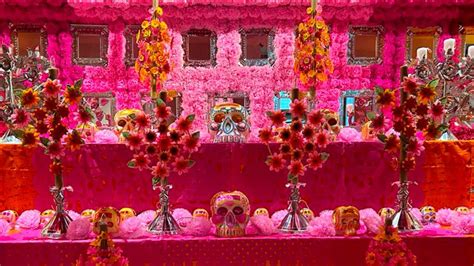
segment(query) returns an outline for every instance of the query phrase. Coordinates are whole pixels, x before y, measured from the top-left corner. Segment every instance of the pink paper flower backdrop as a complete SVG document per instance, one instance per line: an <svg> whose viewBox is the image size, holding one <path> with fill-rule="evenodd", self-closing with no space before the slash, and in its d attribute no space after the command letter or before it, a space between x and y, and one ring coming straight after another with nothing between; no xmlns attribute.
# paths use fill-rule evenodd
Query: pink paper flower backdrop
<svg viewBox="0 0 474 266"><path fill-rule="evenodd" d="M252 139L256 139L257 132L266 122L265 111L273 108L273 96L275 92L291 88L295 80L293 72L294 32L296 25L305 17L305 6L294 4L283 6L266 7L262 6L227 7L219 6L191 6L184 8L178 5L165 5L165 19L172 30L173 41L172 54L172 61L174 68L169 81L165 86L182 92L184 113L196 113L196 123L203 132L207 131L206 121L208 93L219 92L223 93L231 90L244 91L249 94L252 122ZM125 55L125 40L123 33L125 25L138 24L147 14L147 4L130 6L127 1L106 1L102 3L74 5L74 10L64 4L64 9L52 8L59 1L45 1L49 4L36 7L34 12L30 12L21 4L0 11L0 16L16 23L25 23L46 24L48 35L48 54L61 71L60 76L63 83L69 83L79 78L84 78L84 91L115 92L118 108L139 108L140 93L147 93L147 88L140 84L133 68L127 68L122 61ZM413 8L392 6L388 8L383 6L356 5L338 6L335 2L324 7L323 15L330 27L332 40L331 55L335 68L334 73L328 82L319 87L317 94L319 107L338 110L341 91L369 88L376 86L391 87L397 86L399 78L399 68L405 61L406 28L415 25L421 27L439 25L444 28L439 44L445 39L456 35L457 28L452 26L462 22L461 8L450 6L429 6ZM72 36L69 29L69 23L96 24L108 24L109 30L108 67L77 66L72 64ZM347 45L349 40L348 25L383 25L385 31L384 38L383 63L379 65L361 66L347 65ZM241 52L239 27L247 28L272 27L276 33L274 44L277 61L273 66L255 67L242 67L239 62ZM183 53L181 32L194 27L211 29L217 33L217 66L213 68L183 68ZM7 23L0 23L0 42L9 43L10 39ZM438 55L442 57L442 45L439 45ZM287 0L289 4L299 2Z"/></svg>

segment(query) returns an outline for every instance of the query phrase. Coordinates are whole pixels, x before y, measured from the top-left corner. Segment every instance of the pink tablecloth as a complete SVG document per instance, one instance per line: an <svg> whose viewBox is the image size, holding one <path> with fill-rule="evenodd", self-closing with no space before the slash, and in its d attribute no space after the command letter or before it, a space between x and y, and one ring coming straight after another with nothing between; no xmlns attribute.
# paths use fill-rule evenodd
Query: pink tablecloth
<svg viewBox="0 0 474 266"><path fill-rule="evenodd" d="M123 240L116 240L117 245L122 248L131 265L191 265L195 266L204 265L208 266L217 265L327 265L355 266L363 265L370 238L317 238L305 236L286 236L254 237L230 239L220 239L213 237L192 238L179 236L165 239ZM53 241L49 240L11 241L0 240L0 265L4 266L33 265L71 265L81 254L85 254L88 245L88 241ZM441 266L472 266L474 262L474 237L408 237L404 239L408 246L417 257L418 265Z"/></svg>
<svg viewBox="0 0 474 266"><path fill-rule="evenodd" d="M286 208L288 192L285 187L286 177L285 171L278 173L270 172L264 162L267 155L267 148L261 144L203 144L200 151L195 156L196 164L187 174L180 176L171 176L170 181L174 187L170 194L172 203L175 208L181 207L190 209L199 208L208 208L210 199L216 192L224 190L240 190L249 197L252 208L265 207L272 211ZM303 198L314 211L334 208L341 205L354 205L360 208L370 207L376 209L386 206L393 206L396 187L390 186L397 178L397 174L391 170L386 156L380 143L333 143L327 147L330 157L326 164L316 172L309 172L300 180L308 184L302 191ZM85 145L81 151L68 155L65 161L65 184L73 186L74 192L66 195L70 209L78 211L110 205L117 207L133 207L138 211L154 208L158 194L151 189L151 178L149 173L127 168L126 162L131 158L131 152L123 145ZM0 209L14 208L20 211L33 208L43 210L50 207L53 202L47 188L53 184L53 179L48 170L49 158L43 154L41 150L24 150L19 146L13 148L0 145L0 158L5 158L0 169ZM415 206L422 204L423 196L421 187L412 186L411 191L412 200ZM423 158L419 158L416 171L411 173L411 179L423 183ZM19 157L21 161L12 159Z"/></svg>

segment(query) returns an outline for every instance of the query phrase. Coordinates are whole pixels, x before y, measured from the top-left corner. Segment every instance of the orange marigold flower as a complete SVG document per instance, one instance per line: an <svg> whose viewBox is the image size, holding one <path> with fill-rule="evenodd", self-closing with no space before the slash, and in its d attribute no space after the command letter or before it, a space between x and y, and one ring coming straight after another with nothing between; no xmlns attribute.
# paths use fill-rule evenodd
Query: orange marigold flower
<svg viewBox="0 0 474 266"><path fill-rule="evenodd" d="M436 95L435 88L433 88L429 86L423 86L420 90L418 95L418 99L421 103L426 104L434 99Z"/></svg>
<svg viewBox="0 0 474 266"><path fill-rule="evenodd" d="M82 93L79 87L69 86L67 86L67 88L64 94L64 98L67 103L71 104L75 104L80 102L82 98Z"/></svg>
<svg viewBox="0 0 474 266"><path fill-rule="evenodd" d="M395 96L394 91L393 91L389 89L385 89L384 91L380 92L377 96L376 102L384 107L390 106L395 104Z"/></svg>
<svg viewBox="0 0 474 266"><path fill-rule="evenodd" d="M33 88L29 88L25 90L24 90L21 95L20 97L20 101L23 107L31 108L31 107L35 106L39 103L40 99L38 91L33 90Z"/></svg>
<svg viewBox="0 0 474 266"><path fill-rule="evenodd" d="M83 143L84 145L84 140L83 140L81 135L77 130L73 130L72 132L67 135L66 142L69 149L73 151L76 150L78 150Z"/></svg>
<svg viewBox="0 0 474 266"><path fill-rule="evenodd" d="M22 141L22 145L29 147L35 146L38 143L39 139L39 134L35 129L29 128L24 132L22 138L21 136Z"/></svg>

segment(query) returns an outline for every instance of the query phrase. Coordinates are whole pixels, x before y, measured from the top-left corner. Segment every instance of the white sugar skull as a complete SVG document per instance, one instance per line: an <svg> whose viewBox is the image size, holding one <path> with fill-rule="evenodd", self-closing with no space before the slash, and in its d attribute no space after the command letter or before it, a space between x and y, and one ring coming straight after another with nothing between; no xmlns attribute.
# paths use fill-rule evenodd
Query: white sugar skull
<svg viewBox="0 0 474 266"><path fill-rule="evenodd" d="M192 215L194 219L199 217L207 219L209 219L209 212L208 214L207 210L200 208L194 210Z"/></svg>
<svg viewBox="0 0 474 266"><path fill-rule="evenodd" d="M429 223L434 223L436 219L436 210L434 207L430 206L425 206L421 208L420 211L422 215L422 223L426 224Z"/></svg>
<svg viewBox="0 0 474 266"><path fill-rule="evenodd" d="M100 234L100 222L103 221L107 226L107 232L111 234L119 233L118 232L121 219L120 218L120 214L118 210L112 207L103 207L105 208L101 208L95 213L93 221L93 232L96 234Z"/></svg>
<svg viewBox="0 0 474 266"><path fill-rule="evenodd" d="M210 113L209 132L214 143L229 142L246 142L250 131L249 116L247 109L239 104L233 103L220 103L212 108Z"/></svg>
<svg viewBox="0 0 474 266"><path fill-rule="evenodd" d="M236 191L231 192L220 192L214 195L211 201L211 210L212 216L211 220L216 226L216 234L221 237L232 237L243 236L245 233L245 229L249 221L250 209L248 198L242 192Z"/></svg>
<svg viewBox="0 0 474 266"><path fill-rule="evenodd" d="M41 213L41 218L40 220L42 225L43 225L49 222L50 219L54 216L55 212L54 210L50 209L46 210Z"/></svg>
<svg viewBox="0 0 474 266"><path fill-rule="evenodd" d="M134 119L135 116L142 112L143 111L141 111L137 109L124 109L117 112L114 117L115 127L117 133L121 135L121 133L130 132L134 131L136 125Z"/></svg>
<svg viewBox="0 0 474 266"><path fill-rule="evenodd" d="M11 224L14 224L16 221L18 217L18 213L16 211L10 210L6 210L2 212L0 216L0 219L2 219L6 221Z"/></svg>
<svg viewBox="0 0 474 266"><path fill-rule="evenodd" d="M306 221L310 221L314 219L314 213L311 209L307 208L302 208L304 209L300 209L302 210L300 211L303 216L308 220Z"/></svg>
<svg viewBox="0 0 474 266"><path fill-rule="evenodd" d="M391 208L381 208L378 213L381 218L384 223L387 218L391 218L395 213L395 210Z"/></svg>
<svg viewBox="0 0 474 266"><path fill-rule="evenodd" d="M263 216L269 217L269 213L267 209L265 208L259 208L255 210L253 215L256 216L262 215Z"/></svg>
<svg viewBox="0 0 474 266"><path fill-rule="evenodd" d="M470 211L469 208L468 208L464 206L460 206L456 208L455 211L459 214L464 215L469 214Z"/></svg>

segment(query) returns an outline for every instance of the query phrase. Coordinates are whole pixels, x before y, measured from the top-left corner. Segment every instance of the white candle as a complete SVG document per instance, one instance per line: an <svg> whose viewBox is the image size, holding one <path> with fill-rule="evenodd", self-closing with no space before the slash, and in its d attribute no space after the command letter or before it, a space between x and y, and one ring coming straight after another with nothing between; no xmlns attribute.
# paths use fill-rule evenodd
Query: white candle
<svg viewBox="0 0 474 266"><path fill-rule="evenodd" d="M428 57L427 58L428 52L428 48L424 47L420 48L418 48L417 51L417 59L420 60L427 59Z"/></svg>
<svg viewBox="0 0 474 266"><path fill-rule="evenodd" d="M471 45L468 49L468 56L469 58L474 59L474 46Z"/></svg>
<svg viewBox="0 0 474 266"><path fill-rule="evenodd" d="M455 39L453 38L449 38L451 39L446 39L444 42L444 52L447 53L448 53L448 50L451 49L451 52L454 53L455 47Z"/></svg>

